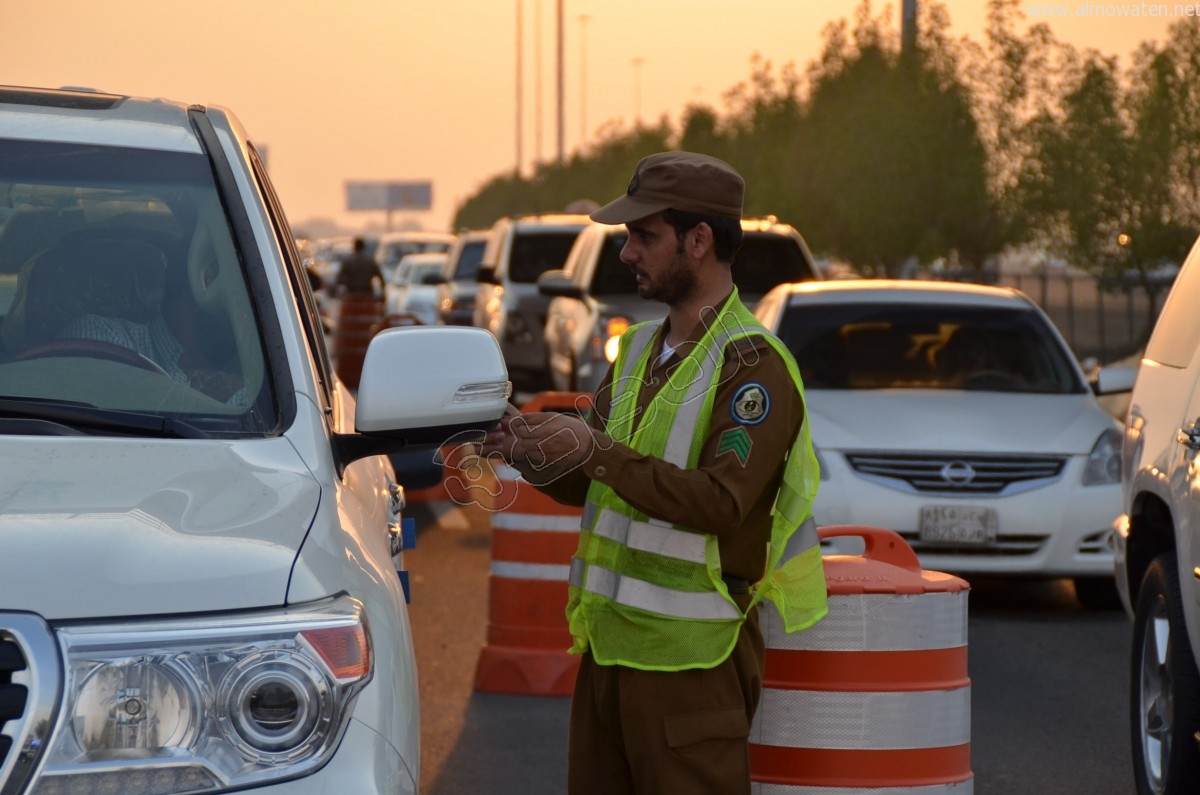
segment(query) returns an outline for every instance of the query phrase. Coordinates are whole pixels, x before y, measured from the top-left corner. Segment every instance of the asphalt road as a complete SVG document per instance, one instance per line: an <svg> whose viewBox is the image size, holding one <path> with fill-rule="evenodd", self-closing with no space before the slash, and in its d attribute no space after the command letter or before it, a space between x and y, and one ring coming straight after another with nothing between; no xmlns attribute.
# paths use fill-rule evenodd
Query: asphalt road
<svg viewBox="0 0 1200 795"><path fill-rule="evenodd" d="M1015 582L974 580L971 584L969 624L969 673L972 680L971 735L975 795L1126 795L1134 790L1126 725L1130 623L1121 612L1086 612L1078 606L1069 582ZM418 546L405 555L413 582L410 610L418 656L422 723L421 792L427 795L474 795L480 792L520 795L559 795L564 792L568 698L500 695L474 692L474 668L485 639L490 541L487 514L479 510L417 505L407 511L418 522Z"/></svg>

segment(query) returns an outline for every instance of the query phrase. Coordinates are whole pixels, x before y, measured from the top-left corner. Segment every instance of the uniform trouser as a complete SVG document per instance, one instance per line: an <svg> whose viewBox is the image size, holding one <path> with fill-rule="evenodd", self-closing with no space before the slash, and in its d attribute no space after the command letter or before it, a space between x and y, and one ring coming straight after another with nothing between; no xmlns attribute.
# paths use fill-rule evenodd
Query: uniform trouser
<svg viewBox="0 0 1200 795"><path fill-rule="evenodd" d="M570 710L568 765L568 791L569 795L739 795L750 792L748 741L750 726L761 694L764 659L764 645L755 609L744 623L732 654L717 667L673 672L646 671L618 665L598 665L588 653L581 660ZM744 606L749 597L735 597Z"/></svg>

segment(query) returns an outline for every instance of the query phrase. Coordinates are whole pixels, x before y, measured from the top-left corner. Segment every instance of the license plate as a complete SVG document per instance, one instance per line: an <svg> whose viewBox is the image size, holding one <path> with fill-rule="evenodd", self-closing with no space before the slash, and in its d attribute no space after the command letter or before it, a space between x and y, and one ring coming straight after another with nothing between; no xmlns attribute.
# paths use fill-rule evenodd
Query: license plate
<svg viewBox="0 0 1200 795"><path fill-rule="evenodd" d="M996 510L988 508L952 505L934 505L921 507L919 530L919 540L925 543L942 544L985 544L996 540L998 521Z"/></svg>

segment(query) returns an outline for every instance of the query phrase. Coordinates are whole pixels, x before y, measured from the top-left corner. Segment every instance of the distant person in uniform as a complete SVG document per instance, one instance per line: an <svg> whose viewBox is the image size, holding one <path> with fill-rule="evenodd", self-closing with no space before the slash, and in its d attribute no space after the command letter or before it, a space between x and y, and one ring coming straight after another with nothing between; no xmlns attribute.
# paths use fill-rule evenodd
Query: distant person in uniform
<svg viewBox="0 0 1200 795"><path fill-rule="evenodd" d="M571 795L749 794L749 732L762 690L765 648L757 613L761 599L774 601L788 632L811 626L828 612L818 534L810 512L820 476L810 438L799 371L789 351L741 303L730 270L740 242L744 180L724 161L690 152L663 152L640 160L625 195L590 214L596 222L626 225L629 234L620 256L636 276L639 296L666 304L667 319L634 325L621 338L618 354L597 391L587 420L573 414L511 412L485 440L481 453L502 455L532 484L563 504L583 506L579 546L570 566L567 617L575 653L582 655L569 718L568 791Z"/></svg>
<svg viewBox="0 0 1200 795"><path fill-rule="evenodd" d="M356 237L353 242L353 251L341 264L337 277L336 284L345 294L383 296L384 278L382 272L374 258L365 252L365 240L361 237Z"/></svg>

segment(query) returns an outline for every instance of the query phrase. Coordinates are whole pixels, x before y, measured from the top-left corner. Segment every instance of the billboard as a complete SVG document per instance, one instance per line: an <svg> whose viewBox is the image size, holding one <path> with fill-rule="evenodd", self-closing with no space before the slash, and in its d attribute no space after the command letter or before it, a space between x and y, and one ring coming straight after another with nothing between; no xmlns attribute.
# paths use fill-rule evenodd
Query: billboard
<svg viewBox="0 0 1200 795"><path fill-rule="evenodd" d="M377 181L373 182L346 181L346 210L430 210L432 205L432 182L426 181L390 182Z"/></svg>

